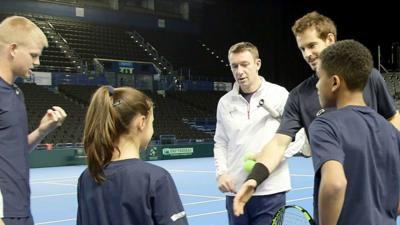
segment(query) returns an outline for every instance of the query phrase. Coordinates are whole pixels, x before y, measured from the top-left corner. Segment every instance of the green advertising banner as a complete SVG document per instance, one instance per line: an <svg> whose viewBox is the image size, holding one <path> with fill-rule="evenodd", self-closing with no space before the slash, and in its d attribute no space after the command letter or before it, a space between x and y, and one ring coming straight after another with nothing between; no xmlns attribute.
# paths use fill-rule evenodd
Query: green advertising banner
<svg viewBox="0 0 400 225"><path fill-rule="evenodd" d="M177 159L188 158L213 157L213 143L203 143L201 144L179 145L161 145L149 146L148 149L141 153L141 158L144 160L150 160L148 161L156 160Z"/></svg>
<svg viewBox="0 0 400 225"><path fill-rule="evenodd" d="M213 143L197 143L195 144L177 145L173 144L169 145L158 145L150 146L144 151L140 152L140 159L148 161L158 160L179 159L188 158L213 157ZM46 150L36 150L31 152L29 156L31 168L44 167L60 166L77 165L84 165L86 162L86 156L84 150L81 148L65 148L61 149L54 149L50 151Z"/></svg>

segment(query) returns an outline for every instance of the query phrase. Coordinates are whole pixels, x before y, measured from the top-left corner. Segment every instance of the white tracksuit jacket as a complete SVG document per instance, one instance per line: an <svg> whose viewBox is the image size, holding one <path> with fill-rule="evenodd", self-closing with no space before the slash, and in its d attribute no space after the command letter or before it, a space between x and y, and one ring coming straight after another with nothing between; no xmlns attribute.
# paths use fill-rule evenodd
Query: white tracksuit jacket
<svg viewBox="0 0 400 225"><path fill-rule="evenodd" d="M249 174L243 170L244 156L247 152L252 153L257 153L261 151L263 146L273 137L280 124L279 120L273 118L265 108L260 106L260 100L262 100L281 115L282 115L287 98L289 93L286 89L280 86L266 81L260 76L262 83L259 89L253 94L249 104L243 96L239 94L239 85L235 82L233 89L223 96L219 101L217 109L217 121L214 139L214 154L217 177L223 174L228 173L234 180L236 191L238 191L241 185ZM287 160L284 160L273 173L271 173L270 177L258 186L254 195L268 195L291 190L291 185ZM304 130L298 132L302 135L296 135L296 141L289 146L285 154L290 156L299 151L302 147L306 140L306 136ZM228 195L235 195L232 193L225 193Z"/></svg>

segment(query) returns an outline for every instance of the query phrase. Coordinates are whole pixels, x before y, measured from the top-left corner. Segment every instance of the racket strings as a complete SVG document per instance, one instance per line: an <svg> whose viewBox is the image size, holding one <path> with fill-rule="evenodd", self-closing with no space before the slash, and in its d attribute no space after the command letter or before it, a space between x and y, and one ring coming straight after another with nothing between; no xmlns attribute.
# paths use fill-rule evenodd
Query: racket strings
<svg viewBox="0 0 400 225"><path fill-rule="evenodd" d="M303 213L303 212L297 209L292 208L288 208L278 215L275 216L277 216L276 223L273 224L275 225L308 225L311 223L310 222Z"/></svg>

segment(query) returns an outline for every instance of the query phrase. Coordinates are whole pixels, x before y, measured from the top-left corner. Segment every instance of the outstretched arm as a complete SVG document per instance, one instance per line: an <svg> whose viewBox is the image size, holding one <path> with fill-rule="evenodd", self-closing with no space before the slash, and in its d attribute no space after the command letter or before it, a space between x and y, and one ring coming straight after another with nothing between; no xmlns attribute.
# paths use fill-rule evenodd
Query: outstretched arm
<svg viewBox="0 0 400 225"><path fill-rule="evenodd" d="M52 109L48 109L46 113L42 119L38 128L30 133L28 136L28 141L29 149L32 150L52 131L58 127L61 126L67 116L65 112L62 108L57 106L53 106Z"/></svg>
<svg viewBox="0 0 400 225"><path fill-rule="evenodd" d="M271 173L278 167L282 160L286 149L292 140L292 138L286 135L276 133L270 142L263 147L262 151L259 155L258 153L257 162L261 163L260 168L265 170L266 168L266 173ZM254 192L256 187L264 181L267 177L263 176L266 177L262 180L257 181L254 179L250 179L245 182L241 187L239 191L235 197L233 205L235 215L239 216L243 214L244 207ZM255 172L253 168L253 170L249 176L250 176Z"/></svg>
<svg viewBox="0 0 400 225"><path fill-rule="evenodd" d="M292 137L291 137L287 135L277 133L269 143L263 147L261 154L259 154L257 158L257 162L259 162L265 165L268 169L271 174L277 167L278 167L282 160L284 156L285 151L289 145L292 141Z"/></svg>

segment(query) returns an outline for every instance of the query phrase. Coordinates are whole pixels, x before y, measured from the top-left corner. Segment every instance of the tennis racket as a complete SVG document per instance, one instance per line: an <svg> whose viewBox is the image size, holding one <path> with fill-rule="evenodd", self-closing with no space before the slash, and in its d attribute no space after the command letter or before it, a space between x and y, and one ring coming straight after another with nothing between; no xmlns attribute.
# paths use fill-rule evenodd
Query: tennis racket
<svg viewBox="0 0 400 225"><path fill-rule="evenodd" d="M295 205L288 205L279 209L273 217L271 225L315 225L315 224L310 214L303 208L299 206Z"/></svg>

